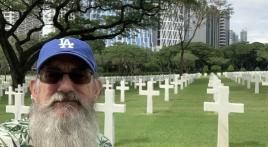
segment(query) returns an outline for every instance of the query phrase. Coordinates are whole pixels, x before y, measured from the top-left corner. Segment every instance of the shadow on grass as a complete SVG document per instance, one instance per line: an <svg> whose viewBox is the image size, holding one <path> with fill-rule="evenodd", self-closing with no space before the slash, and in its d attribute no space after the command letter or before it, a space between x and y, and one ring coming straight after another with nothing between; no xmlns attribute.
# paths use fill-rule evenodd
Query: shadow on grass
<svg viewBox="0 0 268 147"><path fill-rule="evenodd" d="M145 143L152 142L150 141L152 140L147 137L143 138L139 138L129 139L124 139L122 140L117 143L116 142L116 146L121 146L133 143Z"/></svg>
<svg viewBox="0 0 268 147"><path fill-rule="evenodd" d="M230 147L265 147L265 144L254 141L246 141L248 142L236 143L230 143Z"/></svg>

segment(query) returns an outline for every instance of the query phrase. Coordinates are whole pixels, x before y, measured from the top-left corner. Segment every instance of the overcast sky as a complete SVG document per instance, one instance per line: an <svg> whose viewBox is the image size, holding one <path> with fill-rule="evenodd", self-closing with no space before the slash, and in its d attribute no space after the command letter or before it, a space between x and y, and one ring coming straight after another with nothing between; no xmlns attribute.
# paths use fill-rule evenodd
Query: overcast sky
<svg viewBox="0 0 268 147"><path fill-rule="evenodd" d="M248 41L251 42L257 42L268 43L268 0L229 0L229 3L231 3L233 8L234 8L234 13L231 17L230 24L231 29L235 31L240 37L240 32L242 29L246 29L248 34Z"/></svg>

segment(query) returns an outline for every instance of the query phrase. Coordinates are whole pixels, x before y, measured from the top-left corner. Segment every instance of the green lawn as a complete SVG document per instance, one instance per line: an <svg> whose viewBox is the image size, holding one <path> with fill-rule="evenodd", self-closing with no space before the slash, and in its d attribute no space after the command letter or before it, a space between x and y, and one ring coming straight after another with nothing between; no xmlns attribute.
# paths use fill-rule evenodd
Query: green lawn
<svg viewBox="0 0 268 147"><path fill-rule="evenodd" d="M115 146L120 147L216 147L217 141L217 114L203 111L203 102L208 101L212 101L212 96L206 94L208 80L207 78L203 78L197 80L192 84L176 95L173 94L173 89L170 93L171 102L164 102L164 92L161 88L161 95L153 98L154 106L154 114L146 114L146 96L139 96L136 90L126 91L126 113L118 113L114 114L115 118L115 134L116 142ZM245 106L245 113L231 113L229 116L229 125L230 147L263 147L268 146L268 87L261 87L260 94L256 95L254 93L253 84L251 89L247 91L246 86L238 85L231 81L223 78L224 85L230 86L230 101L234 103L243 103ZM14 116L4 113L4 104L7 104L5 96L0 102L0 123ZM100 123L100 129L103 133L103 113L98 113L98 119ZM119 92L116 92L116 102L119 103ZM30 102L29 97L26 101L28 105ZM102 96L100 101L104 101Z"/></svg>

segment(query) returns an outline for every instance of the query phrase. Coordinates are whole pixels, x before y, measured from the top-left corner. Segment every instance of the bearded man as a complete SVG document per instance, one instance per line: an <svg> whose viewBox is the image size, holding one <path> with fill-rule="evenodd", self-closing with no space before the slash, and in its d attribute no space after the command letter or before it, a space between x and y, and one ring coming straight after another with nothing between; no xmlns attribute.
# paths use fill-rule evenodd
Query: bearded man
<svg viewBox="0 0 268 147"><path fill-rule="evenodd" d="M111 147L112 146L108 139L98 133L98 125L96 118L94 107L95 102L101 91L101 82L95 77L96 69L96 63L91 48L86 42L73 38L62 38L60 39L55 39L46 43L41 49L37 62L37 74L36 79L31 81L29 86L31 93L33 102L30 113L28 118L19 121L7 122L0 126L0 147L4 146L13 147L18 146L25 147L27 146L40 147Z"/></svg>

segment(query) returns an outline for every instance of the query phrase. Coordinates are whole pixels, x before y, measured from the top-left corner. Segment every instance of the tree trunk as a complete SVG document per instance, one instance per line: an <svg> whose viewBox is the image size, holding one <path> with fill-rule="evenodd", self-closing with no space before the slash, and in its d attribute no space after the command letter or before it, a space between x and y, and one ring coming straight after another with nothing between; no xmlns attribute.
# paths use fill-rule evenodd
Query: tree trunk
<svg viewBox="0 0 268 147"><path fill-rule="evenodd" d="M21 86L24 82L25 84L25 73L23 72L18 71L20 70L12 70L10 71L11 73L12 81L12 85L13 87L17 87L18 84L21 84Z"/></svg>
<svg viewBox="0 0 268 147"><path fill-rule="evenodd" d="M185 48L181 47L181 52L180 65L180 76L181 74L181 77L184 72L184 49Z"/></svg>

